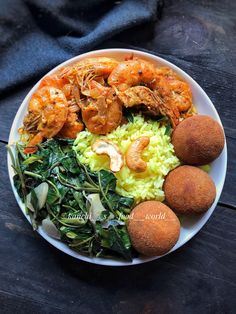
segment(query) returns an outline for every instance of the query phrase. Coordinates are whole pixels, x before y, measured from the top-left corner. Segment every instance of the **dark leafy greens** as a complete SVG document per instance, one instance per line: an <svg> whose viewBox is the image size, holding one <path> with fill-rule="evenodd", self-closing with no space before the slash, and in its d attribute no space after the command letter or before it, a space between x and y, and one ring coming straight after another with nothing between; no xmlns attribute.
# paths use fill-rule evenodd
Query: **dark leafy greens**
<svg viewBox="0 0 236 314"><path fill-rule="evenodd" d="M51 222L55 225L53 231L58 231L60 238L72 248L82 254L93 256L112 257L125 258L127 261L132 259L132 249L125 222L125 215L130 213L133 203L133 198L121 196L116 193L116 178L112 172L104 170L97 172L91 172L89 168L79 162L73 149L72 150L73 141L61 139L51 139L39 145L38 151L34 154L26 156L23 152L23 146L17 143L14 154L10 147L8 148L12 158L12 166L15 172L13 180L16 188L19 194L26 206L26 211L31 217L33 228L37 229L38 225L45 221L49 231ZM44 188L47 192L44 203L42 208L39 206L41 195L37 195L37 191L42 185L44 182ZM99 200L100 206L96 203L88 207L88 199L95 195ZM90 208L94 207L96 220L90 218ZM100 207L100 212L96 212Z"/></svg>
<svg viewBox="0 0 236 314"><path fill-rule="evenodd" d="M167 124L166 129L164 134L168 136L170 136L171 132L171 125L169 124Z"/></svg>

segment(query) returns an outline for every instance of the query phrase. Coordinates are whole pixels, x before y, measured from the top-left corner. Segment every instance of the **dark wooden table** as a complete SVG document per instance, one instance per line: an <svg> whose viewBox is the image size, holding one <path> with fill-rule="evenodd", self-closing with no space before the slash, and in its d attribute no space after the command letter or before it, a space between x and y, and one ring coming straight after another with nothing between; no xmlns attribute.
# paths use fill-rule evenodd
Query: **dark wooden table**
<svg viewBox="0 0 236 314"><path fill-rule="evenodd" d="M34 233L19 209L11 190L6 167L6 144L11 124L19 105L34 82L23 89L15 91L11 106L4 106L5 98L0 105L0 149L1 153L0 174L0 313L7 313L130 313L182 313L235 313L236 307L236 234L235 230L236 218L236 195L235 191L236 177L236 83L236 2L232 0L220 1L178 0L180 1L166 1L160 20L153 25L142 26L118 36L112 41L104 43L103 47L135 47L148 50L173 62L192 76L204 89L210 97L219 112L225 128L229 158L226 182L219 204L209 221L194 239L176 252L159 260L143 265L126 268L99 267L82 262L67 256L55 249Z"/></svg>

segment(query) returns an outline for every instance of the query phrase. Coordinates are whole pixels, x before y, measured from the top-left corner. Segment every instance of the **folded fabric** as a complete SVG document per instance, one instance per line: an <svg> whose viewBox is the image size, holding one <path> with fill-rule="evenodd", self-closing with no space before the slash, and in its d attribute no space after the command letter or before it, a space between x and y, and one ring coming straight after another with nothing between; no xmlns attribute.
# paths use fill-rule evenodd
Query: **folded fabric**
<svg viewBox="0 0 236 314"><path fill-rule="evenodd" d="M1 71L0 90L0 94L8 90L37 76L42 75L56 65L69 58L91 49L105 40L124 30L150 21L154 21L157 15L159 0L130 0L122 1L100 0L85 0L81 1L63 0L54 1L48 0L12 0L10 1L0 0L0 48L0 67Z"/></svg>

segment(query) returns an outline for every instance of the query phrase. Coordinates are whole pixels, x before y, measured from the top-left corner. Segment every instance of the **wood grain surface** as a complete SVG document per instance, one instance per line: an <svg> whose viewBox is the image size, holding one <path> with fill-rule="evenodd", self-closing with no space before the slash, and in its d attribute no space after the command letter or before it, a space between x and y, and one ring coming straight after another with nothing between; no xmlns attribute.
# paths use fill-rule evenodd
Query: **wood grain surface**
<svg viewBox="0 0 236 314"><path fill-rule="evenodd" d="M7 142L11 124L18 108L27 93L39 77L12 93L5 94L0 104L0 257L0 313L99 313L146 314L153 313L164 314L235 313L236 305L236 229L236 197L235 193L236 175L236 70L235 44L236 1L215 1L179 0L177 1L166 1L160 20L153 25L140 28L135 32L128 31L105 43L99 47L132 47L147 50L172 62L188 73L202 86L213 102L223 122L228 146L228 166L226 182L219 204L208 222L196 236L179 250L159 260L143 265L119 268L97 266L76 260L60 252L54 248L33 231L21 212L14 198L7 173L5 143ZM10 98L12 106L4 106Z"/></svg>

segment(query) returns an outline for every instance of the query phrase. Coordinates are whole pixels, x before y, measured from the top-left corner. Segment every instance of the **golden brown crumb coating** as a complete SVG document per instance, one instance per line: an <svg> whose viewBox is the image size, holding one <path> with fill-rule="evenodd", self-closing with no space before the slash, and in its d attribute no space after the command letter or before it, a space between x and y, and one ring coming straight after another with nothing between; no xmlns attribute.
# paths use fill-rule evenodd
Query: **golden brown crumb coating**
<svg viewBox="0 0 236 314"><path fill-rule="evenodd" d="M214 182L208 174L202 170L196 167L185 165L177 168L171 171L167 176L165 180L164 186L164 190L166 201L171 208L177 213L182 214L200 214L208 210L211 206L215 199L216 195L216 190Z"/></svg>
<svg viewBox="0 0 236 314"><path fill-rule="evenodd" d="M176 128L173 133L172 138L172 143L174 147L177 157L185 163L193 165L202 165L210 163L218 157L222 151L224 147L224 133L222 128L219 123L208 116L201 115L197 115L186 119L181 122Z"/></svg>
<svg viewBox="0 0 236 314"><path fill-rule="evenodd" d="M142 254L148 256L155 256L164 254L168 252L176 243L179 237L180 231L180 224L179 220L173 211L167 206L160 202L156 201L146 201L139 204L133 209L129 218L128 225L128 230L131 240L132 244L137 251Z"/></svg>

